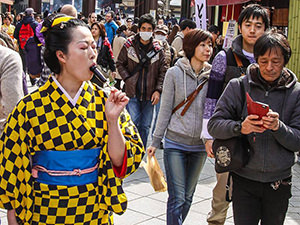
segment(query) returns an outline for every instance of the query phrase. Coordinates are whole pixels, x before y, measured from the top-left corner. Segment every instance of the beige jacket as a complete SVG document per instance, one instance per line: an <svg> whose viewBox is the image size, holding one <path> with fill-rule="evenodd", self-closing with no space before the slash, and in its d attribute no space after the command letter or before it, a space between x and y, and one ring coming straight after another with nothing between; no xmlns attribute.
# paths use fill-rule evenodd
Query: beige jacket
<svg viewBox="0 0 300 225"><path fill-rule="evenodd" d="M20 57L18 53L6 47L0 46L0 56L1 54L0 61L0 133L2 133L7 117L16 105L20 99L24 96L23 92L22 79L22 62Z"/></svg>
<svg viewBox="0 0 300 225"><path fill-rule="evenodd" d="M118 35L118 36L115 37L113 43L113 53L115 62L117 62L118 57L121 50L123 46L127 39L126 39L123 37ZM116 78L118 79L122 79L117 69L117 74Z"/></svg>
<svg viewBox="0 0 300 225"><path fill-rule="evenodd" d="M182 32L178 32L173 41L171 45L173 47L176 49L177 53L180 53L183 49L183 42L184 34Z"/></svg>

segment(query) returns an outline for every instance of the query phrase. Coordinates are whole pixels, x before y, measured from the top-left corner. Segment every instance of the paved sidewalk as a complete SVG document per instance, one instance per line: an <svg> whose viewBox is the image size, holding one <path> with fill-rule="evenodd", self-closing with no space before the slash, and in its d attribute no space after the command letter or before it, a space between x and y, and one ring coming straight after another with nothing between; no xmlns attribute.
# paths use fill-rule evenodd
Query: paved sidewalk
<svg viewBox="0 0 300 225"><path fill-rule="evenodd" d="M166 225L166 212L167 192L159 193L155 193L150 183L147 175L143 168L140 168L137 172L126 179L123 186L129 200L127 211L122 216L116 215L114 217L115 221L115 225ZM214 161L208 158L202 171L199 179L190 211L183 225L202 225L206 224L206 214L210 211L211 207L212 190L215 185L216 181L214 169ZM284 225L300 225L300 167L297 163L293 168L293 183L292 190L293 196L290 200L289 208ZM230 206L225 225L232 225L233 223L232 209ZM163 170L163 158L162 150L158 150L156 154L158 160Z"/></svg>

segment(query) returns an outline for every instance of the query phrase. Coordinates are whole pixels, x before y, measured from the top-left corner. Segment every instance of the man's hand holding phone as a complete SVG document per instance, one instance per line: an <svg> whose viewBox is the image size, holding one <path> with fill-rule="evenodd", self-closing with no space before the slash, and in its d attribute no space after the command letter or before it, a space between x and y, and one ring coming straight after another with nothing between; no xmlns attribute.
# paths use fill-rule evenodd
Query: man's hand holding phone
<svg viewBox="0 0 300 225"><path fill-rule="evenodd" d="M268 105L260 102L254 101L252 99L248 93L248 91L246 94L248 115L244 121L243 120L241 131L242 134L248 134L254 132L261 133L268 129L275 131L278 130L279 126L279 114L271 110Z"/></svg>
<svg viewBox="0 0 300 225"><path fill-rule="evenodd" d="M244 121L242 122L241 127L241 133L246 135L251 133L254 132L259 133L263 133L266 129L263 125L263 120L259 120L259 116L257 115L248 115Z"/></svg>
<svg viewBox="0 0 300 225"><path fill-rule="evenodd" d="M267 116L262 117L263 125L266 129L269 129L275 131L279 129L279 114L277 112L273 112L271 109L267 114Z"/></svg>

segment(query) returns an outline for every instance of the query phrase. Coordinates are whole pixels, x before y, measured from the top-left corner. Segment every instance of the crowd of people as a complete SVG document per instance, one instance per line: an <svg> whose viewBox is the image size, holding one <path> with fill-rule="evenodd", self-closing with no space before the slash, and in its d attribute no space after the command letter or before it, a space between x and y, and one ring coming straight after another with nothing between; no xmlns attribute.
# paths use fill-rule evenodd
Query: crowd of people
<svg viewBox="0 0 300 225"><path fill-rule="evenodd" d="M285 67L292 54L286 36L270 27L269 16L265 8L257 4L251 4L243 9L238 19L239 35L233 40L231 48L223 51L219 28L213 25L206 30L197 29L194 20L184 19L178 24L175 18L154 18L150 13L137 18L132 18L109 11L103 17L93 12L85 18L71 5L65 5L53 14L37 15L31 7L16 16L8 12L0 15L0 133L0 207L7 209L8 224L113 224L113 213L123 214L127 206L127 199L122 187L122 180L137 170L145 152L152 157L158 148L164 148L164 164L168 186L167 225L182 225L188 214L199 177L207 157L215 158L212 148L214 139L227 139L240 136L246 137L251 153L248 163L242 168L231 172L216 173L217 183L213 191L212 208L206 220L209 225L221 225L225 223L229 203L226 199L227 182L232 178L232 194L234 221L237 225L260 224L283 224L291 195L292 175L291 171L300 142L299 108L300 88L296 75ZM268 104L271 110L259 120L257 115L248 115L241 92L241 86L254 100ZM28 94L27 79L38 89ZM104 76L105 83L92 71L93 66Z"/></svg>

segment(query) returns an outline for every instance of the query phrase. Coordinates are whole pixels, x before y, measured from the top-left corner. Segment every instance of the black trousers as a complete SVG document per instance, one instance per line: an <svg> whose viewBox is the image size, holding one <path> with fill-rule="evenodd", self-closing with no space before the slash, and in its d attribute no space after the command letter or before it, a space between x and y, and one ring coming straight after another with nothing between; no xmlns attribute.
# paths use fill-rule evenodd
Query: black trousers
<svg viewBox="0 0 300 225"><path fill-rule="evenodd" d="M233 202L233 209L234 221L235 225L258 225L259 221L261 221L261 225L283 225L289 202L289 198L291 197L291 185L286 183L284 184L280 184L279 188L275 190L271 187L271 183L264 183L251 180L242 177L238 175L233 173L232 175L233 179L233 194L232 198Z"/></svg>

